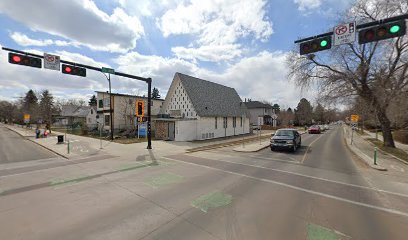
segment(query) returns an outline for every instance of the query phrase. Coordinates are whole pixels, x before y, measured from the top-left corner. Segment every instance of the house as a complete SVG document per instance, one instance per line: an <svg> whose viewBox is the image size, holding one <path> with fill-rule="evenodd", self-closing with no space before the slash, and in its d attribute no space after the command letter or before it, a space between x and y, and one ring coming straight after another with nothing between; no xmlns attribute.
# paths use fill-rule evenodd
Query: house
<svg viewBox="0 0 408 240"><path fill-rule="evenodd" d="M144 106L145 108L145 115L147 115L147 102L148 98L146 97L124 94L112 93L112 111L113 119L114 131L121 131L119 130L134 128L137 123L137 119L135 115L136 101L141 100L145 102ZM96 91L97 103L97 113L99 117L102 121L101 122L106 130L110 130L110 100L108 92ZM151 104L151 110L152 120L156 118L161 108L164 99L152 99ZM147 117L143 117L143 121L147 121ZM152 126L152 130L155 128Z"/></svg>
<svg viewBox="0 0 408 240"><path fill-rule="evenodd" d="M156 128L155 135L156 139L162 139L180 141L187 141L208 139L239 135L249 133L249 114L245 106L241 100L235 89L205 80L204 80L176 72L160 112L162 117L155 121Z"/></svg>
<svg viewBox="0 0 408 240"><path fill-rule="evenodd" d="M96 108L88 106L65 105L61 105L61 113L57 116L55 117L56 121L55 120L54 126L66 126L79 125L91 127L95 125L96 123Z"/></svg>
<svg viewBox="0 0 408 240"><path fill-rule="evenodd" d="M245 99L245 105L249 111L250 115L250 124L253 125L272 125L273 121L272 116L276 116L273 108L270 104L266 104L258 101L250 101L252 100L246 101Z"/></svg>

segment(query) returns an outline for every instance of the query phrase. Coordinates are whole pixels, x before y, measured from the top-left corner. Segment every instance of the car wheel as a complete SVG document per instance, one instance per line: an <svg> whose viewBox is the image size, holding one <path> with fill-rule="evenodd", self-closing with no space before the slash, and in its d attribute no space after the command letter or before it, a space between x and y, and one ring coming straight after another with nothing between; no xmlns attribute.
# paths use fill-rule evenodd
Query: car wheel
<svg viewBox="0 0 408 240"><path fill-rule="evenodd" d="M275 150L272 146L271 149L270 147L271 151L275 151Z"/></svg>

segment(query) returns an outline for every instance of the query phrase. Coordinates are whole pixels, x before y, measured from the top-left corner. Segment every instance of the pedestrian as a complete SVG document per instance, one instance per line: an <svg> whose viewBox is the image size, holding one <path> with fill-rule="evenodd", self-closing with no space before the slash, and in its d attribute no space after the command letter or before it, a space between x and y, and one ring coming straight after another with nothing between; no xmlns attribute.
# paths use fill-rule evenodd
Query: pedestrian
<svg viewBox="0 0 408 240"><path fill-rule="evenodd" d="M35 132L37 140L40 136L40 131L37 125Z"/></svg>

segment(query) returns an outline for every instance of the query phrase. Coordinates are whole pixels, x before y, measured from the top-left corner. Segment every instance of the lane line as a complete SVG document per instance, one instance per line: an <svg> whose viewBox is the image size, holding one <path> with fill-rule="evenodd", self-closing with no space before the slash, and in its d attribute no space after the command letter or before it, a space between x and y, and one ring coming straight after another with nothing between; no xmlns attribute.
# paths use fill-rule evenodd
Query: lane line
<svg viewBox="0 0 408 240"><path fill-rule="evenodd" d="M220 169L212 167L194 163L184 161L170 158L166 157L162 157L169 160L170 160L179 162L192 165L203 167L209 169L216 170L221 172L228 173L239 176L245 177L256 180L271 183L282 186L290 188L304 192L329 198L344 202L350 203L356 205L365 207L382 211L406 217L408 217L408 213L407 213L393 209L382 207L377 206L369 204L358 202L344 198L331 195L315 191L302 188L292 185L267 179L254 177L249 175L234 172Z"/></svg>
<svg viewBox="0 0 408 240"><path fill-rule="evenodd" d="M323 134L321 134L321 135L309 144L307 149L306 150L304 155L300 163L304 164L303 163L306 159L307 154L310 148L314 142L315 142L323 136L325 135Z"/></svg>
<svg viewBox="0 0 408 240"><path fill-rule="evenodd" d="M261 165L249 164L233 162L234 161L220 160L207 159L207 157L206 160L213 161L217 161L230 163L240 165L259 168L273 171L285 173L289 174L303 177L310 178L322 181L334 183L347 186L360 188L369 190L379 192L385 193L402 197L408 198L408 194L393 192L376 188L353 184L341 182L329 179L312 176L299 173L290 171L283 170L275 168L265 167ZM172 160L176 160L171 158L163 157L164 158Z"/></svg>

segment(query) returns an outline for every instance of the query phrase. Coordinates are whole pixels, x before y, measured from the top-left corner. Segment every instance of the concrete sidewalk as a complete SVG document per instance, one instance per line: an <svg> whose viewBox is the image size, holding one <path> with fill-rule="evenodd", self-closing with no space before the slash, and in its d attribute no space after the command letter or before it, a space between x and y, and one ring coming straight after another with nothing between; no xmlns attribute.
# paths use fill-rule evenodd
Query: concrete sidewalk
<svg viewBox="0 0 408 240"><path fill-rule="evenodd" d="M408 145L406 144L404 144L394 140L396 147L408 153ZM366 130L364 130L364 133L369 135L368 136L368 137L363 136L365 137L363 138L376 138L376 134ZM378 134L378 138L381 139L382 139L382 135Z"/></svg>
<svg viewBox="0 0 408 240"><path fill-rule="evenodd" d="M374 163L374 146L371 144L360 135L355 132L353 134L350 127L344 125L343 129L344 131L344 136L346 143L350 150L354 152L358 156L369 166L375 169L384 171L388 169L390 166L394 166L403 164L398 161L389 155L385 154L380 151L377 151L377 155L376 166Z"/></svg>

